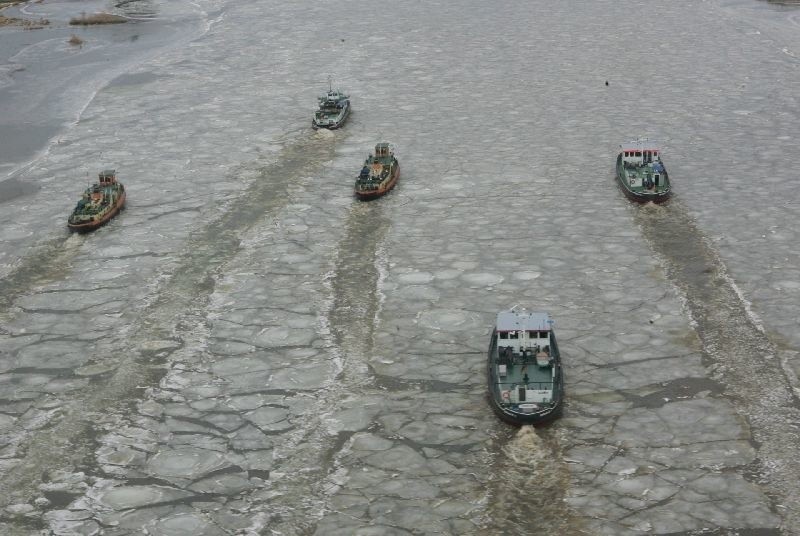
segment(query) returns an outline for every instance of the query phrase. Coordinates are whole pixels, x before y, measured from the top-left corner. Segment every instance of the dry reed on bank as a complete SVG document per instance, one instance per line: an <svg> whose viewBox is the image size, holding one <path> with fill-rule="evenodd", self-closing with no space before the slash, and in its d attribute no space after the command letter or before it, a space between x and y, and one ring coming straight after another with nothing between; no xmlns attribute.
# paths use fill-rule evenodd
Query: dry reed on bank
<svg viewBox="0 0 800 536"><path fill-rule="evenodd" d="M124 17L107 13L95 13L97 14L86 15L84 14L80 17L72 18L69 23L71 25L82 25L86 26L90 25L111 24L125 23L128 20Z"/></svg>

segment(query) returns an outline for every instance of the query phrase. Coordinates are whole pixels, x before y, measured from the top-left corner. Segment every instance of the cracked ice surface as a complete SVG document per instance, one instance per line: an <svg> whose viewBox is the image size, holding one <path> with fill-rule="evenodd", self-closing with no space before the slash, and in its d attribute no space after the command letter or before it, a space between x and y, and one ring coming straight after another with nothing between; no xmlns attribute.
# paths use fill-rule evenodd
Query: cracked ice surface
<svg viewBox="0 0 800 536"><path fill-rule="evenodd" d="M481 3L373 6L357 2L342 12L314 3L219 4L222 14L203 37L140 65L141 86L117 85L100 92L65 139L26 173L48 193L6 204L4 228L21 252L33 244L29 228L58 229L80 179L101 160L114 163L130 192L129 210L96 234L66 238L52 231L23 264L36 277L24 278L3 311L0 368L0 467L6 500L0 529L21 531L39 517L55 533L226 533L336 534L493 533L637 534L726 529L776 530L783 520L754 473L760 450L726 386L710 371L682 295L642 236L640 211L622 199L609 174L616 142L643 131L661 137L681 205L698 221L767 325L785 332L797 316L795 302L768 298L797 290L791 262L797 236L776 225L761 243L752 236L763 222L791 221L794 201L776 205L747 181L755 169L734 167L710 196L699 179L717 155L744 160L752 117L728 113L730 100L761 107L755 136L764 144L798 118L791 88L797 76L768 44L749 34L744 48L736 9L676 2L651 10L661 29L659 41L631 43L618 28L639 7L630 2L492 6ZM485 402L485 353L494 313L517 303L552 313L566 367L568 397L565 418L539 435L510 429L496 420ZM373 143L384 136L397 144L403 175L395 192L374 203L354 203L350 192L353 176ZM353 94L355 111L343 131L314 134L307 129L310 107L329 73ZM787 164L791 137L755 161ZM765 219L748 226L733 224L753 202ZM394 29L391 37L365 33L355 19ZM687 229L668 229L678 239L694 238ZM769 164L778 175L790 167Z"/></svg>

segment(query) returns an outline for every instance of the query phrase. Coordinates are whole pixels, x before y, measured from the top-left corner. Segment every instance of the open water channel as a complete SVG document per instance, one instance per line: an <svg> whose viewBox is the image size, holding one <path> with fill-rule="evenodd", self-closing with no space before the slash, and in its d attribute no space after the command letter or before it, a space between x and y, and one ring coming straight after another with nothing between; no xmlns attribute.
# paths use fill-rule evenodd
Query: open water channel
<svg viewBox="0 0 800 536"><path fill-rule="evenodd" d="M797 170L800 70L800 9L756 0L450 2L277 1L86 4L48 1L15 8L56 21L45 30L0 29L2 169L0 227L0 534L300 535L542 534L587 535L695 534L765 536L800 534L800 408L798 402L800 289ZM515 303L553 315L566 370L567 402L564 418L544 429L508 427L495 418L485 400L485 354L494 315ZM676 194L667 205L636 206L627 201L613 182L617 144L639 135L659 140ZM69 235L64 222L89 177L111 166L128 189L128 210L92 235ZM380 139L395 143L403 174L394 192L365 204L352 198L352 184L366 154ZM309 119L329 76L352 96L354 113L341 131L312 132ZM81 30L84 48L68 46L67 18L96 8L126 13L129 24Z"/></svg>

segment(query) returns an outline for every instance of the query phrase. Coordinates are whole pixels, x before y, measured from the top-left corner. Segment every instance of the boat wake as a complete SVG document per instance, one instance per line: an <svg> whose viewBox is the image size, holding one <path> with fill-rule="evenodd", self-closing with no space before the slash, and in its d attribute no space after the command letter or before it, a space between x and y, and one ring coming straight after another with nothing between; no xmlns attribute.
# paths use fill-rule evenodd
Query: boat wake
<svg viewBox="0 0 800 536"><path fill-rule="evenodd" d="M800 478L800 469L793 459L796 436L791 424L800 421L800 411L792 387L792 376L783 367L778 355L778 349L732 277L710 240L704 236L684 206L674 199L669 205L637 211L636 219L646 239L660 261L667 278L676 287L702 345L703 362L713 373L713 378L725 385L725 394L751 426L751 433L759 452L760 468L758 478L766 481L780 503L786 505L789 517L800 524L800 491L795 484Z"/></svg>
<svg viewBox="0 0 800 536"><path fill-rule="evenodd" d="M29 293L35 288L60 279L68 272L71 260L79 253L86 237L76 234L71 234L66 236L60 235L33 247L31 252L16 263L5 276L0 277L0 315L4 314L12 307L15 299Z"/></svg>
<svg viewBox="0 0 800 536"><path fill-rule="evenodd" d="M254 226L280 212L290 202L290 190L300 178L321 168L332 156L336 139L313 135L285 141L283 149L272 163L256 163L256 169L241 169L236 174L252 174L256 177L222 215L193 233L171 267L171 271L162 275L132 325L105 341L90 358L91 365L106 367L113 372L106 377L94 379L93 388L74 393L74 398L64 400L49 426L33 431L30 435L14 438L23 454L0 480L0 507L13 503L7 501L27 502L36 491L41 478L50 471L67 466L84 466L92 457L98 423L125 419L132 402L140 398L145 390L157 387L173 363L182 360L190 364L201 358L209 337L206 317L211 297L226 266L240 251L240 237ZM44 274L53 280L77 251L84 238L73 236L25 261L26 266L34 266L37 259L47 261ZM3 280L0 294L6 299L5 286L15 283L28 290L39 284L42 277L28 275L29 270L17 269L11 281ZM53 251L59 253L48 260ZM10 288L18 294L24 291Z"/></svg>
<svg viewBox="0 0 800 536"><path fill-rule="evenodd" d="M355 204L347 222L348 233L339 245L337 266L331 284L334 299L330 316L332 330L338 347L343 351L354 355L356 359L362 360L367 357L371 346L380 303L378 288L381 272L379 250L390 224L380 213L381 207L377 205L361 205Z"/></svg>
<svg viewBox="0 0 800 536"><path fill-rule="evenodd" d="M330 490L336 486L329 477L336 472L339 464L337 458L353 434L352 424L347 421L362 408L356 407L375 380L367 364L372 356L381 305L380 283L385 274L385 255L382 248L390 223L383 215L379 204L353 203L345 225L344 234L338 244L333 267L326 275L325 285L329 295L325 310L320 313L321 330L326 333L328 348L336 363L336 377L322 390L315 393L313 409L307 410L303 425L281 447L280 461L274 466L277 473L293 475L291 479L282 479L275 484L276 497L272 499L271 510L281 514L269 525L275 534L311 534L322 513L326 511ZM308 467L309 460L319 460L312 469ZM331 133L324 129L317 133Z"/></svg>
<svg viewBox="0 0 800 536"><path fill-rule="evenodd" d="M543 534L577 535L582 533L577 527L577 520L570 514L565 499L570 480L568 468L562 460L559 444L554 432L548 430L538 431L530 426L523 426L500 450L491 492L490 504L488 510L491 526L498 529L498 533L526 535L534 533Z"/></svg>

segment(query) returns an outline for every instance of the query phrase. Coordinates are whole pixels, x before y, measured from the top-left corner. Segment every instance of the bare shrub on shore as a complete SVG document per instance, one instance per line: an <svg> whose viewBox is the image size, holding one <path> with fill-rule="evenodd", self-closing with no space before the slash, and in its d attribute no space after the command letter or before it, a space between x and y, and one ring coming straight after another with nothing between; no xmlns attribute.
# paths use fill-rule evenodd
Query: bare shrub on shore
<svg viewBox="0 0 800 536"><path fill-rule="evenodd" d="M49 20L42 18L35 20L22 19L10 17L7 17L0 15L0 26L20 26L27 30L42 29L44 26L49 24Z"/></svg>
<svg viewBox="0 0 800 536"><path fill-rule="evenodd" d="M89 25L112 24L124 23L128 20L124 17L107 13L98 13L89 15L83 14L79 17L72 18L69 23L71 25L82 25L86 26Z"/></svg>

